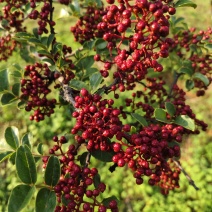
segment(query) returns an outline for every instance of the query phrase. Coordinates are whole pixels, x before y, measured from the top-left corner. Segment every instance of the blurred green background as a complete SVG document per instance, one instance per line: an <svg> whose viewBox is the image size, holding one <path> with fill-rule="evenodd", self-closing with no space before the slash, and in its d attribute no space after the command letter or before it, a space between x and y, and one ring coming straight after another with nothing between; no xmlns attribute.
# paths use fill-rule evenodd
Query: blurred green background
<svg viewBox="0 0 212 212"><path fill-rule="evenodd" d="M196 191L188 182L185 176L181 173L180 188L173 191L166 197L161 194L158 188L150 186L146 183L140 186L136 185L130 171L124 168L117 168L115 173L111 173L107 170L111 164L105 164L101 162L90 162L98 166L102 180L108 185L107 189L104 194L104 198L114 195L120 200L120 212L138 212L142 211L147 212L153 211L154 212L212 212L212 167L211 169L212 158L212 86L210 86L204 97L197 98L194 92L187 93L187 104L191 106L198 118L204 120L209 126L208 131L188 138L184 138L181 160L182 165L186 171L196 183L200 190ZM69 106L57 108L55 114L51 117L40 123L36 123L29 121L29 114L22 110L18 110L15 105L8 105L10 106L0 107L0 150L8 148L4 142L4 131L7 126L15 126L19 128L21 134L28 132L32 133L34 137L34 146L40 142L44 143L46 153L48 153L48 147L52 145L51 140L52 136L56 134L62 135L69 132L73 123ZM176 15L185 17L189 26L204 30L211 26L212 17L211 16L211 0L193 0L199 6L195 9L191 8L179 8ZM7 161L0 164L0 212L6 212L5 206L11 190L19 181L14 177L16 174L12 165ZM57 19L57 25L56 29L58 41L70 46L75 50L81 46L73 41L73 37L70 32L70 26L74 24L76 19L66 17ZM14 53L12 57L6 62L0 62L0 69L7 67L12 73L13 69L12 64L19 62L24 68L25 64L18 53ZM26 212L33 211L33 200L31 205L25 209ZM61 8L57 7L56 9L57 15L54 17L59 17L61 13ZM26 26L33 28L33 24L27 21ZM11 77L11 82L18 80ZM42 176L40 176L40 182L42 182ZM121 105L122 100L119 99Z"/></svg>

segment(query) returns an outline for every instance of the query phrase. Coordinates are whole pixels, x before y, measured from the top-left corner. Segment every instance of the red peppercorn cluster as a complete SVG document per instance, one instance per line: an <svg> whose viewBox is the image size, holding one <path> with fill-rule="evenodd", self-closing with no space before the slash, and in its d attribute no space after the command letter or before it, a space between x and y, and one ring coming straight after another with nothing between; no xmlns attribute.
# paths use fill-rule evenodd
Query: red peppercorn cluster
<svg viewBox="0 0 212 212"><path fill-rule="evenodd" d="M212 43L212 29L208 27L208 30L204 31L200 30L197 34L195 28L191 28L190 30L184 31L174 36L174 41L172 50L177 50L178 52L177 53L179 57L187 59L191 61L192 62L192 66L194 73L200 73L204 75L208 78L209 81L209 85L212 81L212 76L211 78L212 70L212 56L206 52L207 53L202 52L202 48L202 47L206 41L210 44ZM198 88L196 95L198 96L202 96L205 94L205 90L208 88L208 84L207 87L202 81L198 79L194 79L194 87ZM201 51L202 53L201 55L196 52ZM203 54L205 55L203 57L202 54Z"/></svg>
<svg viewBox="0 0 212 212"><path fill-rule="evenodd" d="M95 38L100 38L103 36L103 32L101 29L97 28L97 24L100 22L102 17L105 13L103 9L104 8L98 8L95 6L90 6L86 8L86 11L84 15L79 19L75 26L71 27L70 31L72 32L75 38L75 40L82 44L83 43L86 41L89 41Z"/></svg>
<svg viewBox="0 0 212 212"><path fill-rule="evenodd" d="M54 79L54 76L52 76L52 73L46 64L35 63L34 65L29 65L25 67L25 71L24 74L26 78L22 79L21 82L21 90L22 94L21 99L27 101L27 103L25 109L27 111L35 110L34 111L33 115L30 116L30 120L34 120L38 122L45 119L44 118L45 116L49 116L54 113L55 103L56 105L56 99L50 99L52 100L47 99L47 95L52 91L49 88L49 86Z"/></svg>
<svg viewBox="0 0 212 212"><path fill-rule="evenodd" d="M48 24L51 28L52 27L55 25L55 22L50 19L50 13L51 13L53 9L50 3L46 1L44 2L42 8L41 6L40 12L34 8L36 8L36 2L39 2L36 0L30 0L31 4L30 2L31 9L32 7L33 9L31 13L29 14L29 18L35 20L39 19L38 20L38 26L39 24L38 33L40 35L44 34L42 33L48 34L49 32L49 30L47 28Z"/></svg>
<svg viewBox="0 0 212 212"><path fill-rule="evenodd" d="M24 15L22 11L18 9L20 9L22 5L27 3L27 1L23 0L16 1L6 0L0 0L0 3L5 3L5 4L2 8L2 15L0 15L0 19L1 25L4 29L5 30L4 34L0 37L0 61L3 60L7 60L12 54L14 50L17 45L16 41L12 39L12 35L17 32L25 31L25 27L22 24L24 20ZM13 13L15 7L17 10Z"/></svg>
<svg viewBox="0 0 212 212"><path fill-rule="evenodd" d="M134 172L134 176L137 184L143 184L143 176L149 176L149 185L155 185L159 183L161 179L162 170L164 170L167 165L167 161L169 158L178 157L180 156L180 148L178 144L170 145L174 142L181 142L182 140L181 136L184 132L184 128L180 126L177 126L169 124L162 126L158 124L151 124L147 127L145 127L137 133L133 134L129 136L123 136L116 137L121 143L116 142L113 146L113 150L117 153L113 156L113 162L117 164L119 167L123 167L126 163L130 169ZM126 139L127 143L123 141Z"/></svg>
<svg viewBox="0 0 212 212"><path fill-rule="evenodd" d="M15 48L17 44L17 43L14 39L13 41L11 35L7 35L3 37L0 37L0 61L3 60L5 60L5 62L8 58L9 57L12 55L13 51Z"/></svg>
<svg viewBox="0 0 212 212"><path fill-rule="evenodd" d="M150 2L146 0L137 0L134 4L128 1L119 1L119 5L112 4L106 8L106 14L102 17L102 21L98 25L98 29L104 31L103 39L108 42L107 47L112 54L112 50L117 52L115 57L105 61L103 58L95 58L105 63L104 70L100 71L103 77L108 77L108 71L112 65L116 65L118 71L114 74L114 78L120 78L125 83L130 81L131 83L140 80L144 79L148 68L152 68L156 71L159 72L163 70L162 65L157 62L159 57L166 58L169 54L169 48L173 41L172 39L166 38L169 33L169 23L168 21L169 17L175 13L175 9L168 4L167 1L162 1ZM133 77L129 78L130 73ZM135 27L131 27L135 25Z"/></svg>
<svg viewBox="0 0 212 212"><path fill-rule="evenodd" d="M90 211L94 211L98 209L99 212L105 212L109 208L115 212L117 211L117 202L113 200L110 202L108 207L105 206L97 200L98 196L105 191L106 187L105 183L99 182L94 182L97 180L94 178L99 178L98 171L96 168L88 168L88 164L84 165L78 165L77 160L77 153L80 147L72 144L68 146L68 151L63 152L62 147L63 143L67 143L67 139L63 136L60 137L54 136L53 141L57 143L49 151L49 153L58 156L60 160L61 166L61 176L58 184L53 188L57 196L57 202L58 204L55 209L55 212L65 212L74 211L79 212ZM48 161L48 157L44 157L43 160L44 163L43 168L45 168Z"/></svg>
<svg viewBox="0 0 212 212"><path fill-rule="evenodd" d="M179 176L181 172L180 168L172 161L174 160L169 160L166 167L163 169L166 171L162 171L161 174L160 179L161 179L159 183L158 182L158 187L159 185L161 189L161 193L164 195L168 195L169 191L180 187L179 184Z"/></svg>
<svg viewBox="0 0 212 212"><path fill-rule="evenodd" d="M76 136L76 141L81 144L86 142L88 151L96 150L100 149L102 151L109 151L111 148L110 141L109 143L108 138L112 138L115 135L122 130L122 124L119 119L119 115L122 114L120 110L112 107L114 102L112 99L108 100L101 100L101 96L97 94L92 95L88 93L88 91L83 88L80 92L81 96L75 96L75 102L76 100L75 107L79 110L73 112L72 116L76 119L76 123L71 132L73 134L82 134Z"/></svg>
<svg viewBox="0 0 212 212"><path fill-rule="evenodd" d="M16 32L25 31L25 27L22 26L22 24L24 20L24 13L20 10L21 6L27 3L29 1L25 0L20 0L16 1L8 0L1 0L0 3L4 3L3 2L6 4L3 8L2 6L2 14L0 17L0 21L4 21L5 22L5 26L2 26L8 31L12 31L12 28L14 33L14 31ZM14 13L14 8L18 8L17 9Z"/></svg>

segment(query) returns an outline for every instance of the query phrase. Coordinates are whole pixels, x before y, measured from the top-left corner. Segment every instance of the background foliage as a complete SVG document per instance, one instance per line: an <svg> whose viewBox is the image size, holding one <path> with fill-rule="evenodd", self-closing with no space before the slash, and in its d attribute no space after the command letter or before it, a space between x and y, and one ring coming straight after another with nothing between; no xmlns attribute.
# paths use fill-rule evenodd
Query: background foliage
<svg viewBox="0 0 212 212"><path fill-rule="evenodd" d="M184 140L181 161L182 165L196 183L200 190L196 192L193 187L189 185L187 180L183 174L181 174L180 185L180 189L173 191L166 197L160 194L157 188L144 184L139 186L135 184L128 170L122 169L118 169L116 173L112 173L108 172L109 165L102 162L91 161L91 163L97 163L97 168L101 168L101 179L108 182L108 188L104 194L106 196L115 195L120 201L120 211L138 212L141 211L147 212L152 211L186 212L201 211L208 212L212 211L211 199L212 195L212 171L211 167L212 157L212 125L211 121L212 117L212 109L211 105L212 99L212 87L210 86L205 96L198 99L192 91L187 94L187 100L193 109L198 118L203 120L209 124L208 131ZM65 134L68 127L72 125L71 115L69 109L65 107L61 107L49 118L39 123L29 121L29 115L22 110L18 110L15 105L0 107L0 149L6 149L9 147L4 143L3 133L7 126L15 126L19 128L21 136L28 131L32 133L35 147L41 140L44 144L44 151L48 152L49 146L49 142L54 134ZM206 1L196 0L198 7L195 11L193 8L182 8L178 10L177 16L186 16L189 26L194 26L198 29L205 29L211 25L211 21L210 0ZM0 166L0 211L6 211L6 206L11 189L18 183L15 177L16 173L14 167L8 161L4 161ZM69 30L70 27L76 20L65 17L61 17L58 22L56 29L58 33L58 40L72 46L75 50L81 46L74 42ZM7 66L11 72L14 68L13 64L21 60L19 53L15 53L7 62L0 62L1 69ZM23 210L27 212L33 211L33 206L28 206ZM57 8L58 17L61 16L61 8ZM6 172L5 166L10 166L10 173ZM32 27L29 20L26 27ZM11 76L11 83L17 79ZM121 98L118 103L123 104ZM21 65L25 66L24 61Z"/></svg>

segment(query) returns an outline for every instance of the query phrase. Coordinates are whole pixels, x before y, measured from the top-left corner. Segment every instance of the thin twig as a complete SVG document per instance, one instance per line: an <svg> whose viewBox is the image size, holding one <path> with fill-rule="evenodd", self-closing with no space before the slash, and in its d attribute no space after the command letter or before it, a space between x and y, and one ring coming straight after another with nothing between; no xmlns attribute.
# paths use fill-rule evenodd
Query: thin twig
<svg viewBox="0 0 212 212"><path fill-rule="evenodd" d="M178 161L174 159L173 160L174 162L180 169L188 180L190 185L192 185L196 190L200 190L199 189L195 184L195 183L187 173L184 169L179 162L180 161Z"/></svg>
<svg viewBox="0 0 212 212"><path fill-rule="evenodd" d="M175 72L174 77L174 81L172 83L171 88L168 95L168 98L170 98L174 87L177 83L178 80L181 75L183 75L183 73L179 73Z"/></svg>
<svg viewBox="0 0 212 212"><path fill-rule="evenodd" d="M85 162L85 167L88 167L90 163L91 153L89 152L88 151Z"/></svg>

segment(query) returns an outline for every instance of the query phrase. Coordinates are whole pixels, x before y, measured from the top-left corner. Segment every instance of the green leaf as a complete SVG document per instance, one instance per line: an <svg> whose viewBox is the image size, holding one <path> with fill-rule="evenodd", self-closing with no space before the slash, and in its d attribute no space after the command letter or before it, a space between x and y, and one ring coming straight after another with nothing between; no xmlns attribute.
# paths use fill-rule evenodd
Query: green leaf
<svg viewBox="0 0 212 212"><path fill-rule="evenodd" d="M9 199L8 208L8 212L18 212L22 210L30 201L33 195L36 190L36 189L33 185L32 187L28 185L17 185L12 191Z"/></svg>
<svg viewBox="0 0 212 212"><path fill-rule="evenodd" d="M131 126L130 130L130 134L135 134L136 133L136 129L135 126Z"/></svg>
<svg viewBox="0 0 212 212"><path fill-rule="evenodd" d="M115 200L118 204L118 198L117 200L116 196L113 195L113 196L106 198L103 199L102 204L107 207L108 207L110 202L113 200Z"/></svg>
<svg viewBox="0 0 212 212"><path fill-rule="evenodd" d="M4 93L1 98L1 104L3 105L7 105L12 103L17 100L18 100L15 95L9 92L5 93Z"/></svg>
<svg viewBox="0 0 212 212"><path fill-rule="evenodd" d="M148 126L148 124L145 118L142 116L136 113L131 113L131 116L137 120L142 126Z"/></svg>
<svg viewBox="0 0 212 212"><path fill-rule="evenodd" d="M83 45L83 49L85 49L92 50L94 46L95 42L94 40L90 41L86 41Z"/></svg>
<svg viewBox="0 0 212 212"><path fill-rule="evenodd" d="M85 84L85 82L73 79L73 81L72 79L69 85L71 85L69 86L77 90L82 90L80 89L84 88L88 90L89 90L89 88L87 84Z"/></svg>
<svg viewBox="0 0 212 212"><path fill-rule="evenodd" d="M17 152L13 152L9 158L9 161L14 165L15 165L16 153Z"/></svg>
<svg viewBox="0 0 212 212"><path fill-rule="evenodd" d="M186 80L186 87L188 91L192 90L194 87L194 81L192 80Z"/></svg>
<svg viewBox="0 0 212 212"><path fill-rule="evenodd" d="M26 184L35 184L37 180L37 174L35 161L33 156L28 146L26 145L22 145L18 148L16 156L16 167L17 173L21 181Z"/></svg>
<svg viewBox="0 0 212 212"><path fill-rule="evenodd" d="M13 75L14 77L21 78L22 76L22 75L20 71L14 71L10 74Z"/></svg>
<svg viewBox="0 0 212 212"><path fill-rule="evenodd" d="M32 37L32 34L30 34L26 32L18 32L14 35L17 37L29 38Z"/></svg>
<svg viewBox="0 0 212 212"><path fill-rule="evenodd" d="M96 90L102 81L103 77L102 77L101 73L97 72L99 73L96 73L92 74L90 78L90 82L91 90L94 91Z"/></svg>
<svg viewBox="0 0 212 212"><path fill-rule="evenodd" d="M166 115L166 111L165 110L160 108L156 108L154 112L154 115L156 119L157 120L161 122L168 123L170 122L168 121Z"/></svg>
<svg viewBox="0 0 212 212"><path fill-rule="evenodd" d="M53 41L55 37L55 35L54 34L50 34L47 41L47 47L49 48Z"/></svg>
<svg viewBox="0 0 212 212"><path fill-rule="evenodd" d="M86 164L86 160L88 153L89 152L83 152L85 153L81 154L79 160L80 160L80 164L83 166L87 165Z"/></svg>
<svg viewBox="0 0 212 212"><path fill-rule="evenodd" d="M55 65L54 61L52 59L48 58L45 58L41 60L43 61L52 65L52 66Z"/></svg>
<svg viewBox="0 0 212 212"><path fill-rule="evenodd" d="M20 83L15 83L12 87L12 91L15 96L19 96L20 91L20 87L21 87Z"/></svg>
<svg viewBox="0 0 212 212"><path fill-rule="evenodd" d="M46 50L40 50L38 51L37 52L37 53L48 57L52 57L52 55Z"/></svg>
<svg viewBox="0 0 212 212"><path fill-rule="evenodd" d="M27 134L24 134L21 140L22 145L26 144L31 150L31 145L33 137L34 136L30 133L25 133Z"/></svg>
<svg viewBox="0 0 212 212"><path fill-rule="evenodd" d="M39 39L38 28L33 28L33 33L36 38Z"/></svg>
<svg viewBox="0 0 212 212"><path fill-rule="evenodd" d="M194 79L197 79L201 81L206 85L204 86L208 86L210 82L208 78L206 78L208 77L200 73L195 73L193 76Z"/></svg>
<svg viewBox="0 0 212 212"><path fill-rule="evenodd" d="M4 136L7 144L13 149L16 150L18 148L19 144L19 133L18 128L17 128L13 126L11 127L6 128Z"/></svg>
<svg viewBox="0 0 212 212"><path fill-rule="evenodd" d="M47 47L48 37L44 36L46 37L41 37L41 43L45 46Z"/></svg>
<svg viewBox="0 0 212 212"><path fill-rule="evenodd" d="M195 125L194 120L189 117L190 116L185 115L181 115L177 117L174 122L176 124L184 127L185 128L190 130L193 131L195 130Z"/></svg>
<svg viewBox="0 0 212 212"><path fill-rule="evenodd" d="M197 6L193 1L189 0L179 0L175 3L174 7L193 7L195 9Z"/></svg>
<svg viewBox="0 0 212 212"><path fill-rule="evenodd" d="M13 153L12 151L5 151L7 152L0 153L0 163L9 158Z"/></svg>
<svg viewBox="0 0 212 212"><path fill-rule="evenodd" d="M36 46L39 46L43 48L44 49L48 48L45 46L47 45L45 45L42 43L41 42L39 39L35 38L30 38L28 41Z"/></svg>
<svg viewBox="0 0 212 212"><path fill-rule="evenodd" d="M77 62L76 66L80 69L87 69L91 67L93 65L94 61L94 57L92 54L91 56L87 56L82 58Z"/></svg>
<svg viewBox="0 0 212 212"><path fill-rule="evenodd" d="M17 105L17 108L20 109L24 109L25 105L26 105L26 101L19 101Z"/></svg>
<svg viewBox="0 0 212 212"><path fill-rule="evenodd" d="M60 164L59 159L55 156L50 156L50 157L47 164L44 177L45 181L46 184L50 186L54 186L58 183L60 176L60 172L61 172L60 168Z"/></svg>
<svg viewBox="0 0 212 212"><path fill-rule="evenodd" d="M168 102L166 102L165 105L166 111L167 111L169 115L174 116L176 112L176 108L175 107L172 103Z"/></svg>
<svg viewBox="0 0 212 212"><path fill-rule="evenodd" d="M99 71L98 70L97 68L88 68L88 70L87 68L83 77L83 79L87 79L86 78L91 76L93 74Z"/></svg>
<svg viewBox="0 0 212 212"><path fill-rule="evenodd" d="M212 51L212 44L210 43L208 43L203 46L210 51Z"/></svg>
<svg viewBox="0 0 212 212"><path fill-rule="evenodd" d="M41 188L43 189L40 189L37 195L36 200L36 206L35 211L38 212L50 212L54 211L54 210L56 206L56 196L55 192L50 190L46 188Z"/></svg>
<svg viewBox="0 0 212 212"><path fill-rule="evenodd" d="M107 42L103 39L98 39L97 41L96 39L95 45L98 50L101 50L106 48L107 46Z"/></svg>
<svg viewBox="0 0 212 212"><path fill-rule="evenodd" d="M190 69L186 67L182 67L179 71L181 73L189 75L191 77L193 73L193 69Z"/></svg>
<svg viewBox="0 0 212 212"><path fill-rule="evenodd" d="M7 69L3 69L5 70L1 70L0 73L0 83L1 81L0 86L0 92L2 92L6 90L8 90L9 85L8 78L8 73Z"/></svg>
<svg viewBox="0 0 212 212"><path fill-rule="evenodd" d="M94 184L95 188L99 188L98 187L100 183L100 179L101 181L100 176L98 173L94 176L93 181L94 179Z"/></svg>
<svg viewBox="0 0 212 212"><path fill-rule="evenodd" d="M112 157L113 157L115 153L112 151L107 151L95 150L91 152L91 155L95 158L101 161L106 162L110 162L112 161Z"/></svg>
<svg viewBox="0 0 212 212"><path fill-rule="evenodd" d="M39 143L37 147L37 150L39 154L43 155L43 144L41 143Z"/></svg>

